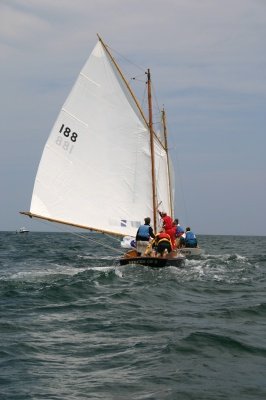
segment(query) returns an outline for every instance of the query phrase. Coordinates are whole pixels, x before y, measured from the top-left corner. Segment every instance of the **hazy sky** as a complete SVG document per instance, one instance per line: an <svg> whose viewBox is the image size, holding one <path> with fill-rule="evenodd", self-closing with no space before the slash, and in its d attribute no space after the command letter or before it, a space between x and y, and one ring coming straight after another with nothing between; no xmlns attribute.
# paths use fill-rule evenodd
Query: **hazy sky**
<svg viewBox="0 0 266 400"><path fill-rule="evenodd" d="M101 35L107 44L137 65L151 69L158 102L166 108L171 151L176 169L176 215L184 225L190 224L195 232L201 234L223 234L266 235L266 134L266 0L42 0L0 0L1 118L1 144L0 157L1 179L1 207L0 230L15 230L24 225L31 230L53 230L53 226L48 227L40 222L19 215L19 210L29 210L34 180L42 151L56 117L78 74L97 41L97 32Z"/></svg>

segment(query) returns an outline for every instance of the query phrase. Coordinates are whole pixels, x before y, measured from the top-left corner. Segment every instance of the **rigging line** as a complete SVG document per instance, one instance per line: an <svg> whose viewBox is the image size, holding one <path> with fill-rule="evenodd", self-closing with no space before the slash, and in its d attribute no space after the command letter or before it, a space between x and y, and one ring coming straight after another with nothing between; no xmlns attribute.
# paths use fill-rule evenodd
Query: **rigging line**
<svg viewBox="0 0 266 400"><path fill-rule="evenodd" d="M87 240L93 242L102 246L118 253L121 254L121 251L115 248L105 244L96 240L79 234L75 232L70 232L70 231L68 232L74 235Z"/></svg>
<svg viewBox="0 0 266 400"><path fill-rule="evenodd" d="M117 55L122 59L128 63L128 64L133 65L137 68L142 71L143 74L141 75L147 75L147 73L146 69L133 62L125 57L125 56L114 49L106 43L103 42L99 35L98 36L99 38L102 43L105 47L107 51L111 51L112 55L110 55L113 60L113 61L115 64L119 61L118 57L113 57L113 55ZM157 105L158 113L160 110L155 94L155 100ZM155 90L153 86L153 83L151 82L153 92L155 93ZM124 77L126 75L125 72L127 69L125 68L123 72ZM144 108L143 105L144 102L142 101L141 105L142 109ZM134 77L132 78L129 79L131 80L136 80ZM128 72L128 76L132 74ZM126 80L127 85L129 85L127 81ZM155 136L157 136L156 133Z"/></svg>
<svg viewBox="0 0 266 400"><path fill-rule="evenodd" d="M179 157L179 154L176 146L174 146L175 153L174 151L177 167L177 174L178 182L179 182L178 186L180 189L181 194L182 198L183 206L185 215L186 225L189 226L188 210L187 209L185 200L184 187L181 172Z"/></svg>
<svg viewBox="0 0 266 400"><path fill-rule="evenodd" d="M141 103L142 108L146 113L147 111L147 106L146 102L147 94L147 87L146 84L143 93L143 95ZM161 116L161 112L158 108L158 111L155 112L154 115L156 119L153 122L153 127L162 125L161 124L161 120L160 122L159 117Z"/></svg>
<svg viewBox="0 0 266 400"><path fill-rule="evenodd" d="M134 80L140 82L146 82L146 74L140 74L142 75L138 75L130 78L132 80ZM139 79L140 77L144 79Z"/></svg>
<svg viewBox="0 0 266 400"><path fill-rule="evenodd" d="M142 99L141 104L143 110L147 113L146 101L145 101L147 97L147 85L144 86L144 87Z"/></svg>
<svg viewBox="0 0 266 400"><path fill-rule="evenodd" d="M145 83L145 81L140 79L137 79L133 77L134 78L130 77L132 78L129 78L131 82L132 81L138 82Z"/></svg>
<svg viewBox="0 0 266 400"><path fill-rule="evenodd" d="M152 81L152 85L153 97L155 102L158 110L158 114L159 113L161 109L160 109L156 93L155 88L153 84L153 83Z"/></svg>
<svg viewBox="0 0 266 400"><path fill-rule="evenodd" d="M81 238L98 244L102 246L118 253L121 254L121 251L115 248L101 242L83 235L80 234L76 232L73 232L69 230L66 228L64 229L60 226L54 225L55 227L56 228L64 233L69 233L73 235ZM41 223L48 225L50 225L51 224L47 222L43 220L42 219ZM106 235L110 237L112 236L110 235Z"/></svg>
<svg viewBox="0 0 266 400"><path fill-rule="evenodd" d="M117 51L108 45L105 45L111 50L112 54L116 54L122 59L128 63L132 65L133 65L140 70L145 73L146 69L145 68L140 66L133 62L129 59L128 59L122 54Z"/></svg>
<svg viewBox="0 0 266 400"><path fill-rule="evenodd" d="M159 120L156 121L155 119L153 122L153 129L155 136L161 145L163 148L164 146L154 129L156 126L160 126L161 125L161 121L159 119L159 116L161 116L161 111L158 104L157 98L154 100L156 100L157 110L154 115L158 117L155 117ZM143 91L143 93L142 98L140 103L143 111L144 111L145 114L147 114L147 101L146 103L147 95L147 85L145 85ZM134 78L130 78L138 82L142 82L144 81L137 80ZM153 87L152 86L154 94L155 92L155 91ZM145 74L146 76L146 71Z"/></svg>
<svg viewBox="0 0 266 400"><path fill-rule="evenodd" d="M152 107L155 108L157 108L157 110L153 110L153 114L159 116L157 115L161 115L161 109L160 109L156 94L155 88L154 87L153 82L151 79L151 84L153 97L155 104L156 102L156 107ZM147 85L145 85L144 94L146 93L147 89ZM148 106L144 107L143 105L144 101L143 100L141 104L142 106L142 107L146 109L147 107ZM133 80L135 79L133 78L132 78ZM144 99L144 96L143 97Z"/></svg>
<svg viewBox="0 0 266 400"><path fill-rule="evenodd" d="M104 235L108 237L113 240L118 241L116 242L120 242L120 238L119 240L118 238L113 236L110 234L105 233Z"/></svg>

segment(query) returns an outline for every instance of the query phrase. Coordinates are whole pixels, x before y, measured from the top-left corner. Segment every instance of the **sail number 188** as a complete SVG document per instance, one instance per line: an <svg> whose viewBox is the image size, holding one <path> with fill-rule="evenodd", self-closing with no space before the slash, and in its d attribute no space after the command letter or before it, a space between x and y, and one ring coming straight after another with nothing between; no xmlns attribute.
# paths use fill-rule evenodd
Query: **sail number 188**
<svg viewBox="0 0 266 400"><path fill-rule="evenodd" d="M63 124L62 125L59 131L61 134L62 132L65 137L69 137L72 142L76 142L78 135L76 132L72 132L71 129Z"/></svg>
<svg viewBox="0 0 266 400"><path fill-rule="evenodd" d="M74 147L74 143L77 141L78 135L77 133L72 131L69 127L62 124L60 130L59 128L59 133L63 134L63 138L61 135L56 137L55 143L70 154L72 151ZM72 141L72 145L71 143Z"/></svg>

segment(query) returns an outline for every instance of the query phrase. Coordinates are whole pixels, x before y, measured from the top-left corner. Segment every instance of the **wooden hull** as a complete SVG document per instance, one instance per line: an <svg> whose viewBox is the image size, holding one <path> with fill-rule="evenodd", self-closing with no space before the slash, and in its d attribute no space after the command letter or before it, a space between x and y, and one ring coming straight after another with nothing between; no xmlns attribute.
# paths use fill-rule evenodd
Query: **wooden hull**
<svg viewBox="0 0 266 400"><path fill-rule="evenodd" d="M141 256L132 255L132 256L127 253L124 257L119 260L121 266L122 265L128 265L130 264L148 266L154 268L161 268L171 266L182 268L185 266L185 257L182 255L178 254L169 254L164 257Z"/></svg>

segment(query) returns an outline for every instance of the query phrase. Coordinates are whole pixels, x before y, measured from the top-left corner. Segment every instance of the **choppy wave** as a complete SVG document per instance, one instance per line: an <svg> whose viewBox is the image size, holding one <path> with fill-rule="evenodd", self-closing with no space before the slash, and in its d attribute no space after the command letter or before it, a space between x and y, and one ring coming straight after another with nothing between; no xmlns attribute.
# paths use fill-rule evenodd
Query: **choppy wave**
<svg viewBox="0 0 266 400"><path fill-rule="evenodd" d="M117 261L120 247L106 237L106 244L115 251L106 253L79 238L68 234L30 233L27 237L11 234L0 234L0 330L1 334L0 369L1 397L6 400L43 399L151 399L160 400L179 399L225 399L258 400L266 398L266 390L264 373L266 361L265 324L266 311L265 294L266 278L265 237L253 241L244 237L200 237L200 243L205 252L197 259L187 259L185 268L168 267L154 270L148 267L120 266Z"/></svg>

